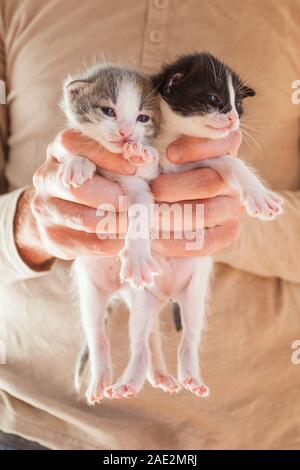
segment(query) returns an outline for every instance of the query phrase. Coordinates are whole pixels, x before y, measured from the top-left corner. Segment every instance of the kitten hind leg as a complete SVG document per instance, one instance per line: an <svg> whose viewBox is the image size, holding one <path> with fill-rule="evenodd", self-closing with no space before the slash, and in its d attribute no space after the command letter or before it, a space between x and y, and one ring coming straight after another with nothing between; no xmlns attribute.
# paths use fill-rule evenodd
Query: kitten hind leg
<svg viewBox="0 0 300 470"><path fill-rule="evenodd" d="M207 293L209 285L209 279L212 266L212 260L207 256L197 260L198 265L197 269L188 285L180 294L177 299L181 308L182 326L183 328L181 342L178 351L178 377L179 381L184 388L189 391L200 397L208 397L209 393L208 387L203 383L199 365L199 347L205 321L205 314Z"/></svg>
<svg viewBox="0 0 300 470"><path fill-rule="evenodd" d="M112 383L112 370L110 350L110 346L106 331L105 319L106 317L106 305L109 298L109 294L101 290L101 280L97 279L97 284L93 278L93 273L89 266L89 262L88 257L78 257L74 264L75 274L78 280L78 284L80 303L80 308L83 326L87 343L90 363L90 377L86 395L87 402L91 405L99 402L103 398L105 388Z"/></svg>
<svg viewBox="0 0 300 470"><path fill-rule="evenodd" d="M179 384L175 378L168 372L163 353L162 349L161 340L160 330L159 319L157 318L152 332L151 332L149 340L151 359L147 374L147 378L151 385L155 388L159 388L165 392L174 393L179 392L181 388Z"/></svg>
<svg viewBox="0 0 300 470"><path fill-rule="evenodd" d="M137 291L133 303L129 319L130 353L130 358L127 366L123 374L114 385L106 388L105 392L105 396L111 399L130 398L135 396L142 388L144 384L149 366L151 356L149 343L149 339L157 316L161 308L161 303L150 291Z"/></svg>

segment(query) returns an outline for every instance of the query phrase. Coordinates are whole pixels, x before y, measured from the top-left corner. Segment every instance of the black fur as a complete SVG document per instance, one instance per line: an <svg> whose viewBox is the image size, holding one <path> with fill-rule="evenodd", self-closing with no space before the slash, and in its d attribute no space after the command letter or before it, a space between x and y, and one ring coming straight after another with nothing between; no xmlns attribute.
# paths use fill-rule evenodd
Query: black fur
<svg viewBox="0 0 300 470"><path fill-rule="evenodd" d="M211 111L218 111L225 114L231 110L227 81L228 74L231 74L233 87L236 95L236 108L239 115L243 114L242 100L248 96L254 96L256 91L245 85L236 73L218 59L209 53L204 52L181 56L177 61L172 64L167 64L162 68L161 72L152 77L153 84L163 98L174 111L184 116L197 115L203 115ZM212 95L216 96L219 101L212 103L209 97Z"/></svg>

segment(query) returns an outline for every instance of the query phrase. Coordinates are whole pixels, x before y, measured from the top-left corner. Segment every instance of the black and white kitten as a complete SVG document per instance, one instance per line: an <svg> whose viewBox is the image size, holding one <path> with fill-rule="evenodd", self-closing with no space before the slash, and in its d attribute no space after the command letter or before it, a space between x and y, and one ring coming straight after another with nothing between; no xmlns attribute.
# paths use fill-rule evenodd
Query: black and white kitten
<svg viewBox="0 0 300 470"><path fill-rule="evenodd" d="M237 74L215 57L207 53L196 53L182 57L174 63L166 66L153 78L153 83L161 98L162 123L155 144L160 156L160 171L164 173L185 171L194 168L207 167L214 168L230 186L236 190L249 215L264 220L272 220L282 212L282 197L267 189L243 161L229 155L212 158L195 163L180 165L173 164L166 158L166 150L169 144L183 135L203 138L220 139L239 129L244 99L255 95L254 90L244 84ZM205 319L206 301L213 262L211 257L168 258L155 253L154 257L164 275L155 279L155 285L136 293L135 303L139 313L130 317L131 355L127 368L119 381L106 390L106 396L112 398L129 397L134 395L142 388L146 375L154 387L159 387L168 392L178 391L173 377L168 374L161 349L157 319L161 310L171 297L180 305L183 329L182 337L178 351L178 384L199 397L208 397L209 389L203 382L199 366L198 352ZM153 357L157 358L153 365Z"/></svg>
<svg viewBox="0 0 300 470"><path fill-rule="evenodd" d="M166 149L168 145L182 135L214 139L224 138L240 128L240 119L243 113L243 99L255 96L255 91L246 85L236 73L214 56L208 53L196 53L182 57L172 64L165 66L161 72L153 77L153 83L161 98L162 121L160 133L155 143L161 154L160 163L160 171L164 173L171 171L180 172L189 168L210 167L218 171L224 180L239 193L241 201L249 215L265 220L273 220L282 210L282 198L266 188L262 183L243 161L228 155L185 165L174 165L166 157Z"/></svg>

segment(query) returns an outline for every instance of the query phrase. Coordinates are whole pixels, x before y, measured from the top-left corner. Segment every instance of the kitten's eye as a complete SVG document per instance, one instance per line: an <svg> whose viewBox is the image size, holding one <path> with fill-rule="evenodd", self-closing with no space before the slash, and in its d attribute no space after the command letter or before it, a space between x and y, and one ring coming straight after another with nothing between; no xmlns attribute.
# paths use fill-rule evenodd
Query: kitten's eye
<svg viewBox="0 0 300 470"><path fill-rule="evenodd" d="M149 122L150 118L150 116L145 114L140 114L139 116L138 114L137 120L138 122L145 123Z"/></svg>
<svg viewBox="0 0 300 470"><path fill-rule="evenodd" d="M240 99L236 101L236 106L237 108L241 108L242 104L242 100Z"/></svg>
<svg viewBox="0 0 300 470"><path fill-rule="evenodd" d="M212 94L208 95L207 94L208 101L213 104L217 104L219 102L219 98L215 95Z"/></svg>
<svg viewBox="0 0 300 470"><path fill-rule="evenodd" d="M101 107L101 110L106 116L114 118L116 117L116 114L113 108L109 107Z"/></svg>

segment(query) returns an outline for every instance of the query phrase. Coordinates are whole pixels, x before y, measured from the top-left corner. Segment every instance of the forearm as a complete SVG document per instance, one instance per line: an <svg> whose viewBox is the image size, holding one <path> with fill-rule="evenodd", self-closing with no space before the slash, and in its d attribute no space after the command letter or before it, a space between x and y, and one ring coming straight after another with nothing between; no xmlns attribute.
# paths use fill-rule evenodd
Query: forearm
<svg viewBox="0 0 300 470"><path fill-rule="evenodd" d="M14 231L16 208L17 208L19 199L24 192L24 187L1 196L0 197L0 278L0 283L5 284L10 284L14 282L39 277L48 271L33 269L20 255L15 238L15 229ZM35 234L31 234L33 240ZM22 224L26 222L21 222Z"/></svg>
<svg viewBox="0 0 300 470"><path fill-rule="evenodd" d="M278 277L291 282L300 283L300 277L300 191L283 191L279 193L284 197L285 202L284 209L284 214L271 222L264 222L245 216L242 225L241 236L232 247L222 252L215 257L216 261L224 262L236 268L251 272L258 275L268 277Z"/></svg>

